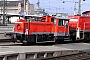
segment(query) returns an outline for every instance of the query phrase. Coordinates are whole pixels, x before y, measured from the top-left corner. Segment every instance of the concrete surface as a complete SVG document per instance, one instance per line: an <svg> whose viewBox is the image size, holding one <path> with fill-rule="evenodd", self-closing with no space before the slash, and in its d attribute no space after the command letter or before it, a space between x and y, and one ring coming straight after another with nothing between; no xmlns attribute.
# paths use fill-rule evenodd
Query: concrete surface
<svg viewBox="0 0 90 60"><path fill-rule="evenodd" d="M31 52L35 52L48 51L57 51L70 50L85 50L90 49L90 44L88 43L72 43L70 44L61 44L49 46L0 46L0 55L4 54L13 53L18 53Z"/></svg>
<svg viewBox="0 0 90 60"><path fill-rule="evenodd" d="M0 60L29 60L43 58L53 57L66 55L75 54L80 53L78 52L85 50L83 51L88 50L89 52L90 48L90 44L88 43L71 43L69 44L62 44L47 46L0 46Z"/></svg>

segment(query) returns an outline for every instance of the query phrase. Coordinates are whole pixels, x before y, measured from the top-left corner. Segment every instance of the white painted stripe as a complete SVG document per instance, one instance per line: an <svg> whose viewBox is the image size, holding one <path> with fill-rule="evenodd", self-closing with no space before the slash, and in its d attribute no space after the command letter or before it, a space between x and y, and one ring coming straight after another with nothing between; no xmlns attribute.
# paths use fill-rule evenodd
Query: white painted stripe
<svg viewBox="0 0 90 60"><path fill-rule="evenodd" d="M55 40L51 41L46 41L40 42L36 41L36 43L42 43L51 42L55 42Z"/></svg>
<svg viewBox="0 0 90 60"><path fill-rule="evenodd" d="M71 19L68 21L72 21L75 22L73 21L77 22L79 20L77 19Z"/></svg>
<svg viewBox="0 0 90 60"><path fill-rule="evenodd" d="M32 34L52 34L54 33L48 32L32 32Z"/></svg>
<svg viewBox="0 0 90 60"><path fill-rule="evenodd" d="M17 23L24 23L22 22L14 22Z"/></svg>
<svg viewBox="0 0 90 60"><path fill-rule="evenodd" d="M23 32L22 32L15 32L13 33L24 34Z"/></svg>

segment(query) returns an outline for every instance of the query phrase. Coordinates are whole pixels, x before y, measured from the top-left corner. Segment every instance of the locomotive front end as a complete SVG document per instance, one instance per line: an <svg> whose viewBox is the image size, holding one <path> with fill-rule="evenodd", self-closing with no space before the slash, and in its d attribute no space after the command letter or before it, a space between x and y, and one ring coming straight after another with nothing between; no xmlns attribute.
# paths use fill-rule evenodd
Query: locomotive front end
<svg viewBox="0 0 90 60"><path fill-rule="evenodd" d="M21 42L22 44L22 40L24 36L25 31L26 27L25 29L26 26L25 25L26 21L22 19L18 20L20 21L15 22L14 29L14 31L13 38L15 42Z"/></svg>

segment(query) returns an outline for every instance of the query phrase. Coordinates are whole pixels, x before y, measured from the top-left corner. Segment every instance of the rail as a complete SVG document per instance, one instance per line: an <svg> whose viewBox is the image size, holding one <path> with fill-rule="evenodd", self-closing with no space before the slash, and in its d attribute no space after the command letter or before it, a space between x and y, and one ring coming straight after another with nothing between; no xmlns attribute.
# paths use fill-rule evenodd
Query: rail
<svg viewBox="0 0 90 60"><path fill-rule="evenodd" d="M54 57L43 59L44 60L90 60L90 54L89 54L85 52L82 52L80 53L68 55L66 55L55 57Z"/></svg>
<svg viewBox="0 0 90 60"><path fill-rule="evenodd" d="M12 52L10 55L10 52L7 52L7 55L6 52L0 52L1 56L0 54L0 60L30 60L43 59L47 59L54 58L60 56L66 56L74 54L76 54L81 53L79 51L75 50L69 50L65 51L50 51L36 52L32 52L20 53L16 53Z"/></svg>
<svg viewBox="0 0 90 60"><path fill-rule="evenodd" d="M7 39L11 39L11 37L10 36L4 37L4 33L7 32L12 32L13 30L13 28L14 24L9 24L6 26L0 26L0 40Z"/></svg>
<svg viewBox="0 0 90 60"><path fill-rule="evenodd" d="M10 25L4 26L0 26L0 34L6 32L12 32L13 30L13 26L15 25L12 24Z"/></svg>

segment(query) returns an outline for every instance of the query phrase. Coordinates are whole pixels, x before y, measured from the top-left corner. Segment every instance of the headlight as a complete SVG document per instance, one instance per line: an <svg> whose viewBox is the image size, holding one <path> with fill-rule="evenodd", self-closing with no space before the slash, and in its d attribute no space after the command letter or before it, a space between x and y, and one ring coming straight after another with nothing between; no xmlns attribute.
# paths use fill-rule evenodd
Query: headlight
<svg viewBox="0 0 90 60"><path fill-rule="evenodd" d="M17 25L17 30L20 30L21 28L20 24Z"/></svg>

